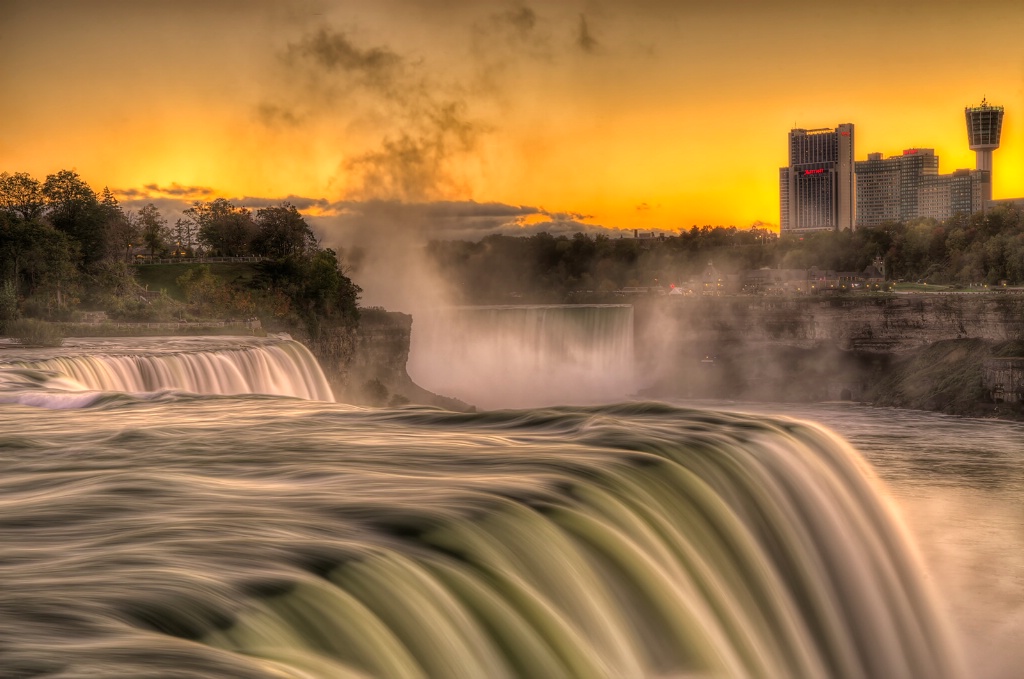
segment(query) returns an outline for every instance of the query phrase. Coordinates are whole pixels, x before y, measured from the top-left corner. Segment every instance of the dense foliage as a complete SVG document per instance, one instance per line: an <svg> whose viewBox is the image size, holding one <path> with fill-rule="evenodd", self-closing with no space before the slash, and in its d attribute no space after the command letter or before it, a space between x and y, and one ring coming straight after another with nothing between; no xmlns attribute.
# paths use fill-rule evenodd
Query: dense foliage
<svg viewBox="0 0 1024 679"><path fill-rule="evenodd" d="M593 236L578 233L570 237L541 233L527 237L492 235L480 241L433 241L427 252L465 303L507 303L517 300L557 302L610 293L628 287L668 286L699 277L710 261L721 273L738 273L764 267L790 269L817 268L842 272L861 272L880 258L888 279L965 285L996 284L1002 281L1024 285L1024 210L1016 206L1001 206L984 213L954 218L942 223L924 219L855 230L782 236L764 229L741 230L734 227L694 227L677 235L646 239Z"/></svg>
<svg viewBox="0 0 1024 679"><path fill-rule="evenodd" d="M195 202L172 227L152 202L135 213L123 209L107 187L98 194L73 171L62 170L39 181L25 173L0 173L0 324L8 325L20 316L65 320L73 318L79 309L103 310L117 320L165 320L191 318L244 318L263 314L282 325L299 329L316 339L326 326L350 328L356 323L359 288L346 277L336 252L321 248L303 216L289 203L251 211L222 199ZM256 279L239 283L221 280L206 267L196 265L177 281L185 296L184 305L164 295L156 297L137 284L134 263L169 258L173 261L200 255L264 257Z"/></svg>

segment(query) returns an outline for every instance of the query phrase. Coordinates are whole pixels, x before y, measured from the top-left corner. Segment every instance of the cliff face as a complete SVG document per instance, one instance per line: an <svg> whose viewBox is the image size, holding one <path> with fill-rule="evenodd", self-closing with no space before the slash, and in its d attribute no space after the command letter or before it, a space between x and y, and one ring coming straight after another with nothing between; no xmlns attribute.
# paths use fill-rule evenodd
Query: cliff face
<svg viewBox="0 0 1024 679"><path fill-rule="evenodd" d="M1008 359L1024 356L1024 298L993 295L923 295L886 297L806 298L709 298L645 301L634 306L636 361L642 396L661 398L725 398L784 401L852 400L890 406L938 410L955 414L1024 417L1024 361ZM414 384L406 371L414 318L406 314L364 309L344 380L343 397L353 403L380 405L414 402L458 410L468 410L467 404L433 394Z"/></svg>
<svg viewBox="0 0 1024 679"><path fill-rule="evenodd" d="M664 345L659 335L670 331L675 342L719 343L742 339L746 342L809 347L826 343L842 349L901 352L941 340L972 338L1006 341L1024 338L1024 298L999 295L956 294L881 296L880 297L786 298L701 298L673 300L656 300L636 307L637 347Z"/></svg>
<svg viewBox="0 0 1024 679"><path fill-rule="evenodd" d="M349 372L349 380L352 384L361 385L368 381L378 380L386 386L394 387L402 384L409 379L406 370L410 347L412 317L407 314L369 309L360 311L360 320L356 338L355 351Z"/></svg>
<svg viewBox="0 0 1024 679"><path fill-rule="evenodd" d="M706 298L650 301L635 308L638 370L647 395L658 397L727 398L791 401L853 400L893 406L939 410L956 414L1018 416L1021 407L996 404L998 388L983 381L985 363L993 358L1024 355L1024 297L967 294L816 298Z"/></svg>
<svg viewBox="0 0 1024 679"><path fill-rule="evenodd" d="M355 338L354 352L345 377L344 398L352 403L378 406L411 403L432 405L458 411L466 411L471 407L459 400L441 396L425 390L414 383L407 373L413 318L407 314L376 309L363 309L360 313L360 322Z"/></svg>

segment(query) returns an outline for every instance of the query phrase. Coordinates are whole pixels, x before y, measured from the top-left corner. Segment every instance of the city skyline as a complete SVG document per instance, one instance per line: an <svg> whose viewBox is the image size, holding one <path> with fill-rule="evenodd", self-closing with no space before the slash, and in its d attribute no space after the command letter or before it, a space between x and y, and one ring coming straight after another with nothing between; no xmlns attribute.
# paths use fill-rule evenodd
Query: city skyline
<svg viewBox="0 0 1024 679"><path fill-rule="evenodd" d="M963 109L987 100L1006 109L1000 148L994 155L994 199L1024 195L1024 50L1013 32L1024 20L1024 8L1015 2L988 2L984 14L956 2L821 2L809 13L800 3L727 1L710 8L697 3L576 1L552 3L387 0L372 6L328 0L293 3L251 1L126 3L116 0L36 3L3 0L0 58L18 67L2 69L0 85L13 103L0 130L0 170L39 177L73 167L96 189L108 184L129 205L229 198L290 199L328 230L348 219L348 228L373 228L383 220L379 205L432 233L466 236L516 228L673 230L698 225L779 225L778 167L786 164L786 131L856 124L855 160L919 147L935 149L943 173L976 165L966 137Z"/></svg>

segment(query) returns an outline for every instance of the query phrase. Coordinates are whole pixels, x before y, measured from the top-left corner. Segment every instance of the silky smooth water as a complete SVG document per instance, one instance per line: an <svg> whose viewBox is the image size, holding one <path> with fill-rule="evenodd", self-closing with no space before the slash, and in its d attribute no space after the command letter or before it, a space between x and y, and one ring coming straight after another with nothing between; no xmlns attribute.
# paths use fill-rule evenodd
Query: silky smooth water
<svg viewBox="0 0 1024 679"><path fill-rule="evenodd" d="M956 618L961 606L927 545L917 550L896 503L949 491L989 492L992 486L954 462L971 454L935 448L934 462L948 473L926 474L931 420L888 428L871 423L852 439L879 436L868 461L828 430L787 417L640 403L458 414L425 408L370 410L289 396L196 394L175 386L153 393L98 392L74 409L53 410L68 378L55 371L34 374L21 356L7 377L0 423L0 676L351 677L1009 677L1011 653L964 669L962 645L974 664L971 632ZM999 437L1004 479L1022 468L1008 429ZM127 342L104 350L117 355L146 348ZM849 423L887 415L838 412ZM245 345L248 352L280 348L270 342Z"/></svg>
<svg viewBox="0 0 1024 679"><path fill-rule="evenodd" d="M539 405L590 404L621 401L634 392L633 308L629 305L510 305L447 308L419 315L414 319L408 370L412 378L424 388L485 408L531 407Z"/></svg>
<svg viewBox="0 0 1024 679"><path fill-rule="evenodd" d="M867 407L848 404L769 404L704 401L689 404L700 408L790 417L819 422L839 433L866 457L887 485L887 490L912 533L925 562L929 581L938 589L943 608L947 611L966 654L971 676L1006 679L1017 679L1024 664L1024 533L1024 423L952 417L936 413Z"/></svg>
<svg viewBox="0 0 1024 679"><path fill-rule="evenodd" d="M0 345L0 401L12 401L55 408L74 408L90 404L105 393L124 393L156 395L173 390L210 395L265 394L328 401L335 400L330 387L316 360L303 345L290 339L234 337L173 337L135 340L92 338L67 339L60 349L33 349L7 343Z"/></svg>

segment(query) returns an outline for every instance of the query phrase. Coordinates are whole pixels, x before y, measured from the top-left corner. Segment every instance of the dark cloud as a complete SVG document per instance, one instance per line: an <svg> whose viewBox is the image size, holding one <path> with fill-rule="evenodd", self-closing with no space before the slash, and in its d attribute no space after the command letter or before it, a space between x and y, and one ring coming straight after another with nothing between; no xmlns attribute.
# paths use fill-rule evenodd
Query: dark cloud
<svg viewBox="0 0 1024 679"><path fill-rule="evenodd" d="M353 243L358 245L382 237L388 238L399 237L404 241L420 242L431 239L445 239L466 238L476 240L492 233L515 230L523 217L544 214L539 208L495 203L479 203L472 201L445 201L410 203L386 200L340 201L332 204L331 208L336 215L323 218L324 223L333 225L335 230L329 237L336 236L341 244Z"/></svg>
<svg viewBox="0 0 1024 679"><path fill-rule="evenodd" d="M215 193L213 189L209 187L197 186L184 186L174 181L170 185L162 187L156 184L150 184L144 185L144 189L151 192L172 196L190 197L197 196L210 196Z"/></svg>
<svg viewBox="0 0 1024 679"><path fill-rule="evenodd" d="M341 72L357 78L362 85L390 92L395 88L402 75L404 59L389 48L378 46L363 48L355 45L346 34L321 27L314 35L308 35L298 42L289 45L284 56L286 61L290 63L307 62L330 72Z"/></svg>
<svg viewBox="0 0 1024 679"><path fill-rule="evenodd" d="M330 205L329 214L316 218L325 233L325 241L344 247L363 247L400 240L404 243L420 243L430 240L478 240L492 234L517 235L530 235L541 232L569 235L578 232L619 236L620 230L584 222L592 216L575 212L551 212L539 207L488 202L462 201L405 202L385 200L339 201Z"/></svg>
<svg viewBox="0 0 1024 679"><path fill-rule="evenodd" d="M324 26L285 47L281 57L288 73L287 82L300 90L258 105L257 118L269 125L300 125L313 115L337 117L338 124L380 130L377 146L356 152L341 162L333 182L347 198L358 200L398 200L414 203L443 197L462 188L454 161L473 150L485 127L472 119L462 88L432 74L422 61L409 59L386 45L360 45L350 34ZM528 15L516 15L519 24L529 23Z"/></svg>
<svg viewBox="0 0 1024 679"><path fill-rule="evenodd" d="M312 198L293 195L289 195L283 198L267 198L246 196L227 199L234 205L248 208L252 210L269 207L276 207L286 203L301 211L307 211L312 210L323 211L331 209L331 202L323 198Z"/></svg>
<svg viewBox="0 0 1024 679"><path fill-rule="evenodd" d="M271 127L279 125L289 127L298 127L303 121L303 117L296 111L284 106L280 105L263 102L258 105L256 111L257 117L263 124Z"/></svg>
<svg viewBox="0 0 1024 679"><path fill-rule="evenodd" d="M112 192L119 201L143 201L160 198L171 198L196 200L211 197L215 192L212 188L203 186L187 186L174 182L166 186L161 186L155 183L147 184L141 187L135 187L124 189L112 189Z"/></svg>
<svg viewBox="0 0 1024 679"><path fill-rule="evenodd" d="M584 53L593 54L599 49L599 43L590 31L585 15L580 14L577 32L576 44Z"/></svg>
<svg viewBox="0 0 1024 679"><path fill-rule="evenodd" d="M473 24L470 46L474 71L471 76L470 86L478 95L501 98L503 107L508 107L514 99L515 93L506 81L509 72L529 62L550 62L553 58L550 34L535 11L525 4L517 4L505 10L493 13Z"/></svg>
<svg viewBox="0 0 1024 679"><path fill-rule="evenodd" d="M411 129L402 132L396 137L386 137L379 148L347 160L343 165L349 180L348 195L357 199L394 199L413 202L439 198L460 188L458 180L448 165L452 158L473 150L482 127L469 120L463 103L458 101L424 101L424 108L411 123Z"/></svg>
<svg viewBox="0 0 1024 679"><path fill-rule="evenodd" d="M507 10L496 15L498 19L505 22L523 36L530 34L537 25L537 16L533 9L525 5L522 5L515 8Z"/></svg>

